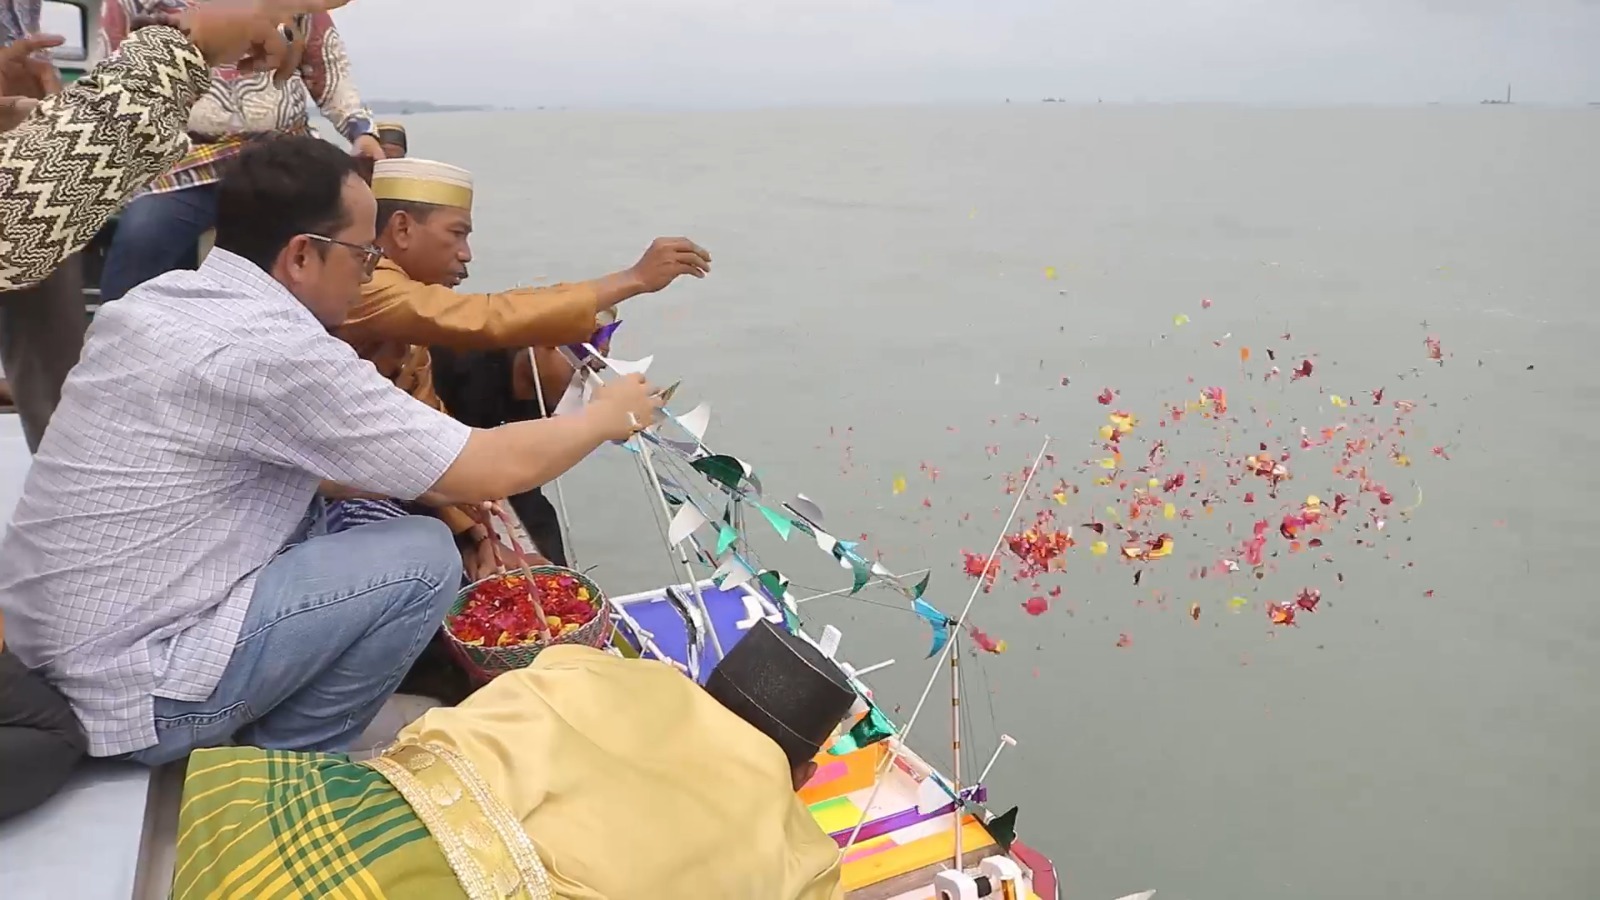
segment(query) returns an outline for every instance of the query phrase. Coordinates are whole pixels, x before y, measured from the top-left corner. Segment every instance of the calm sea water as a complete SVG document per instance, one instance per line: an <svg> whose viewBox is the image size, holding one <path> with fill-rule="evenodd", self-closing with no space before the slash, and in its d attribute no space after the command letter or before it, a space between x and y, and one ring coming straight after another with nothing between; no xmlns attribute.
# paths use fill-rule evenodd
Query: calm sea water
<svg viewBox="0 0 1600 900"><path fill-rule="evenodd" d="M1179 531L1179 553L1136 588L1126 568L1076 552L1056 610L1028 618L1021 585L978 597L973 621L1012 644L1008 654L969 659L969 757L986 758L1000 730L1021 741L990 780L996 802L1022 805L1021 833L1059 861L1070 897L1094 900L1146 888L1189 900L1273 898L1593 896L1599 884L1600 610L1592 589L1599 382L1592 360L1600 279L1600 111L1516 108L1264 110L1010 105L996 108L655 114L507 113L415 117L409 123L414 153L470 167L478 180L475 287L590 277L629 264L653 235L689 234L714 252L713 276L627 305L620 356L654 355L657 381L684 380L679 403L712 402L711 445L755 463L773 495L804 491L823 505L839 535L867 532L892 568L933 568L932 600L953 613L969 595L958 553L991 546L1008 502L996 473L1019 470L1049 432L1068 476L1105 418L1093 395L1107 385L1152 428L1162 403L1192 398L1198 384L1224 384L1242 421L1230 433L1240 452L1335 417L1319 390L1360 398L1377 387L1421 404L1407 445L1414 467L1373 466L1411 506L1414 480L1427 499L1371 550L1330 539L1334 563L1288 560L1264 582L1193 582L1185 571L1229 538L1219 517ZM566 479L580 559L616 594L675 578L632 463L615 451ZM896 609L843 599L807 607L846 631L845 655L860 664L899 659L874 682L883 701L909 709L928 674L923 627ZM1286 388L1242 379L1236 347L1317 355L1315 380ZM818 589L848 584L815 550L759 536L765 559ZM1258 605L1304 584L1323 587L1326 607L1274 635ZM948 758L942 701L911 740L933 759ZM1308 463L1290 492L1328 489L1328 472ZM1428 332L1451 354L1441 368L1422 357ZM1200 459L1213 450L1199 441L1173 446ZM942 471L936 484L917 470L923 460ZM1233 593L1256 604L1230 616Z"/></svg>

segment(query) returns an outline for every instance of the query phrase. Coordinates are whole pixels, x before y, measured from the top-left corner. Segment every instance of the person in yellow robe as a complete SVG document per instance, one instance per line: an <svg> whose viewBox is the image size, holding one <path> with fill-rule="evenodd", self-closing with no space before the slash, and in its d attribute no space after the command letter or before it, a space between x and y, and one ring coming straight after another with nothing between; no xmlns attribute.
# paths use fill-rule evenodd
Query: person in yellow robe
<svg viewBox="0 0 1600 900"><path fill-rule="evenodd" d="M571 645L548 648L526 669L503 675L456 708L434 709L402 731L396 744L375 759L353 764L345 756L231 748L199 750L189 762L181 811L173 894L174 900L321 897L447 900L451 898L570 898L574 900L835 900L842 897L839 850L795 793L815 770L814 758L857 698L845 674L810 643L762 620L734 645L703 687L664 664Z"/></svg>
<svg viewBox="0 0 1600 900"><path fill-rule="evenodd" d="M473 294L454 289L466 278L471 252L473 181L467 170L426 159L396 158L376 162L371 185L378 202L376 243L385 254L345 323L335 331L398 386L436 409L445 410L433 383L429 346L465 351L557 346L585 340L596 330L596 315L640 294L658 292L682 275L705 276L710 268L710 255L687 238L658 238L634 266L592 281ZM485 577L496 563L487 532L469 510L442 510L439 514L461 538L468 578ZM346 524L403 513L398 507L361 500L343 504Z"/></svg>

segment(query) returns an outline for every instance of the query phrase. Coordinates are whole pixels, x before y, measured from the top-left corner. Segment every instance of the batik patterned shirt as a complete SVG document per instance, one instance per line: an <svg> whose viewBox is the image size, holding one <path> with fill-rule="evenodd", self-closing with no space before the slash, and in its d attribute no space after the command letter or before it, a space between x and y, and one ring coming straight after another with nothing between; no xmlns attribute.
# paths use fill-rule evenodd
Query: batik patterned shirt
<svg viewBox="0 0 1600 900"><path fill-rule="evenodd" d="M45 279L67 256L85 246L129 197L146 186L190 149L184 126L192 103L211 86L211 75L200 52L177 29L150 26L133 33L115 57L108 58L57 96L46 99L32 115L11 131L0 134L0 291L28 287Z"/></svg>
<svg viewBox="0 0 1600 900"><path fill-rule="evenodd" d="M314 15L299 71L281 86L274 83L270 72L244 74L233 66L216 67L212 87L194 104L187 128L196 141L194 149L151 186L153 194L213 183L219 178L220 163L239 153L245 138L262 135L310 132L307 94L348 141L374 131L373 115L363 104L351 76L348 57L339 33L327 12ZM177 11L202 0L104 0L98 50L107 55L123 43L134 16L163 11Z"/></svg>

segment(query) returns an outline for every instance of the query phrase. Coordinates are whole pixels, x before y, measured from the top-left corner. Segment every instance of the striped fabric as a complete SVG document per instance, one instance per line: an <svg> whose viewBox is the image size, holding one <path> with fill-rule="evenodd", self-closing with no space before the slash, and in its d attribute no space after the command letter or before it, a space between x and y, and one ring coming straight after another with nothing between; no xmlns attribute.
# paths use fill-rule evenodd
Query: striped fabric
<svg viewBox="0 0 1600 900"><path fill-rule="evenodd" d="M338 533L355 527L413 514L405 505L395 500L356 499L332 502L327 505L326 517L326 528L328 533Z"/></svg>
<svg viewBox="0 0 1600 900"><path fill-rule="evenodd" d="M220 164L238 155L248 141L242 137L228 137L209 143L199 143L170 170L151 183L149 193L163 193L213 183L220 180Z"/></svg>
<svg viewBox="0 0 1600 900"><path fill-rule="evenodd" d="M444 854L406 800L383 776L338 754L300 753L239 747L198 750L189 759L178 831L177 860L171 896L176 900L339 898L346 900L446 900L465 896Z"/></svg>

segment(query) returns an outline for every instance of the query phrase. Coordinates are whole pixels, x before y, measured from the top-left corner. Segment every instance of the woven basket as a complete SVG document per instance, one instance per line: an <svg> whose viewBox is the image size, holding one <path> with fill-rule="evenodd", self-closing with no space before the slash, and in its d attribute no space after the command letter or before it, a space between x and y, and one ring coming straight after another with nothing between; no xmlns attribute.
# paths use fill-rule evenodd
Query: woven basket
<svg viewBox="0 0 1600 900"><path fill-rule="evenodd" d="M602 648L611 640L613 628L608 602L598 585L590 578L574 570L555 566L534 566L529 569L533 575L565 575L573 578L587 588L597 608L595 616L581 627L566 635L549 641L539 638L524 644L493 647L467 644L458 639L453 632L453 621L464 608L473 590L486 582L498 580L499 576L481 580L468 585L460 591L445 620L444 633L451 650L467 672L481 684L503 673L527 667L545 647L561 644L572 644ZM520 574L519 570L509 570L508 575Z"/></svg>

